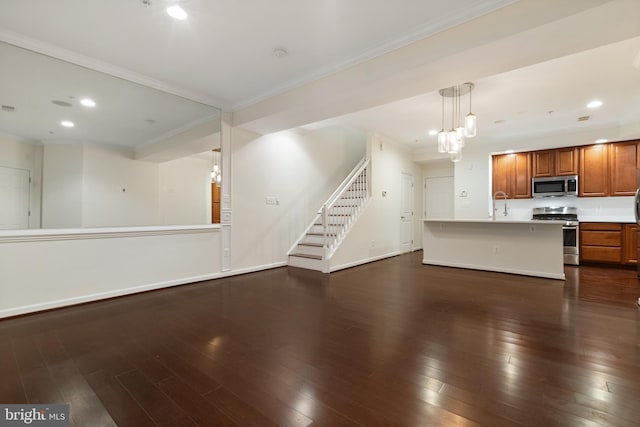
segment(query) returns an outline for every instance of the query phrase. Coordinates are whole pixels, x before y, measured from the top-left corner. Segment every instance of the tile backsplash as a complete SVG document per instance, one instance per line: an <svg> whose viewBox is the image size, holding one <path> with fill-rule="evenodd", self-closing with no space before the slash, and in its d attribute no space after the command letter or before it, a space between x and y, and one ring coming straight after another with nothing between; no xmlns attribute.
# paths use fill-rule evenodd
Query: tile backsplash
<svg viewBox="0 0 640 427"><path fill-rule="evenodd" d="M514 220L526 220L531 219L532 209L536 207L553 206L570 206L578 208L578 217L580 221L587 222L591 221L598 222L635 222L634 213L634 198L630 196L625 196L621 197L557 197L526 199L511 199L507 201L508 213L507 217L503 217L501 213L505 202L501 199L496 201L497 213L497 219Z"/></svg>

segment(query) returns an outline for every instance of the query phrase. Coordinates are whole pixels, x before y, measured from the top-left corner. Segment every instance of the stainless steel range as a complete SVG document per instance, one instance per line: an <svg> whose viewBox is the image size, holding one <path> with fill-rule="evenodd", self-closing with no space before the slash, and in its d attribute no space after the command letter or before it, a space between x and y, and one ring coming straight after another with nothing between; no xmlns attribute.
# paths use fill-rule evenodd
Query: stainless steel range
<svg viewBox="0 0 640 427"><path fill-rule="evenodd" d="M539 207L533 209L532 220L560 220L565 221L563 228L564 264L579 265L579 223L576 207Z"/></svg>

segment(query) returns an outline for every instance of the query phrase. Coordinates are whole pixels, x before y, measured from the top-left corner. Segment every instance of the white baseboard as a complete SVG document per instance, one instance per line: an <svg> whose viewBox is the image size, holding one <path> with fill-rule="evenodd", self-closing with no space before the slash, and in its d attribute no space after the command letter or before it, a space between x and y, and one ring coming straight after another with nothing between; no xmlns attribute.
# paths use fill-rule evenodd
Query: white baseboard
<svg viewBox="0 0 640 427"><path fill-rule="evenodd" d="M333 272L369 263L396 256L403 254L399 251L395 251L390 253L368 258L355 261L335 266L330 266L330 272Z"/></svg>

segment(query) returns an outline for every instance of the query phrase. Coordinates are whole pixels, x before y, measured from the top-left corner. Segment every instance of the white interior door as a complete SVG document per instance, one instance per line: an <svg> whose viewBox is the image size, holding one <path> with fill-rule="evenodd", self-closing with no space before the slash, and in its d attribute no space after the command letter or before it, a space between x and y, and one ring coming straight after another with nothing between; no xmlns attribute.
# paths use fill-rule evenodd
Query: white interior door
<svg viewBox="0 0 640 427"><path fill-rule="evenodd" d="M413 221L413 175L402 172L401 208L401 234L400 251L403 253L412 251Z"/></svg>
<svg viewBox="0 0 640 427"><path fill-rule="evenodd" d="M426 177L424 180L424 210L425 218L429 219L440 218L454 218L454 178L451 176L443 177Z"/></svg>
<svg viewBox="0 0 640 427"><path fill-rule="evenodd" d="M0 229L22 229L29 228L29 170L0 167Z"/></svg>

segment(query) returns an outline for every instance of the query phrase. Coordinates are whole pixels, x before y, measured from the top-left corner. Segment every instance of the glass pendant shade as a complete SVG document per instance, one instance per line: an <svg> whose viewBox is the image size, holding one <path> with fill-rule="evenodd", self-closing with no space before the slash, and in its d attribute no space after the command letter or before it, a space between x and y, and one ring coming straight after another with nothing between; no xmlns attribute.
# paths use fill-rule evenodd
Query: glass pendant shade
<svg viewBox="0 0 640 427"><path fill-rule="evenodd" d="M455 131L456 130L452 130L447 133L447 153L451 153L454 152L459 151L459 144L457 139L457 135Z"/></svg>
<svg viewBox="0 0 640 427"><path fill-rule="evenodd" d="M460 152L452 153L451 152L450 158L452 162L458 162L462 160L462 151L458 151Z"/></svg>
<svg viewBox="0 0 640 427"><path fill-rule="evenodd" d="M447 132L443 129L438 133L437 137L438 145L438 151L439 153L443 153L447 152Z"/></svg>
<svg viewBox="0 0 640 427"><path fill-rule="evenodd" d="M465 136L468 138L472 138L476 136L477 122L477 118L474 114L470 113L465 117Z"/></svg>
<svg viewBox="0 0 640 427"><path fill-rule="evenodd" d="M456 133L456 137L459 144L461 148L464 148L465 142L465 130L463 127L459 127L455 129Z"/></svg>

